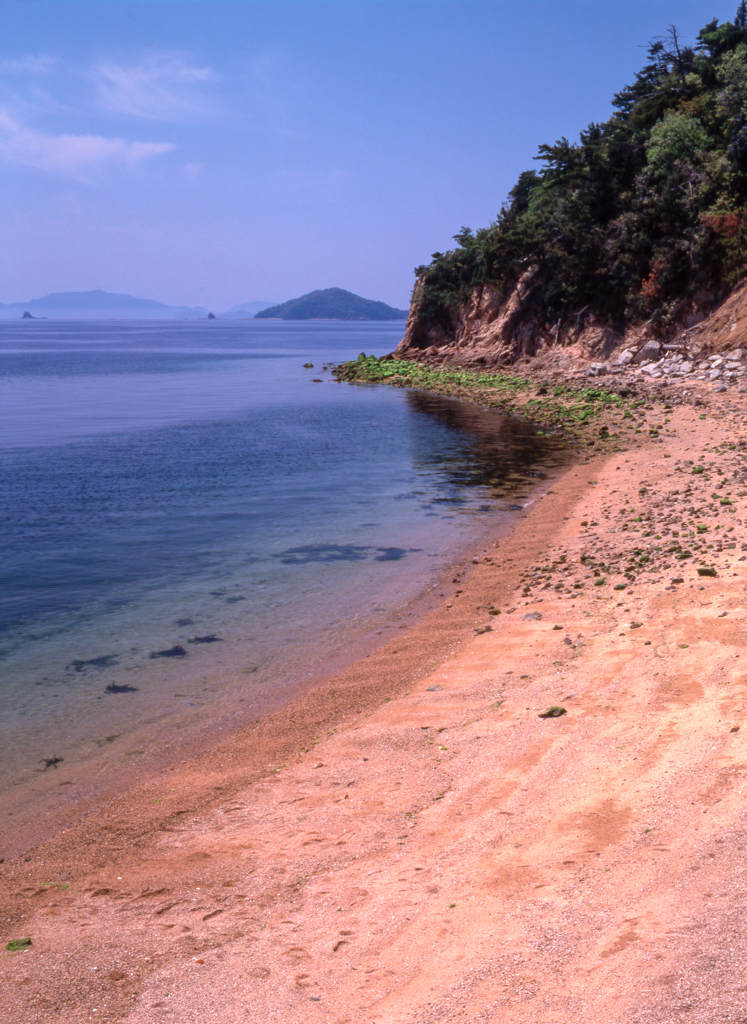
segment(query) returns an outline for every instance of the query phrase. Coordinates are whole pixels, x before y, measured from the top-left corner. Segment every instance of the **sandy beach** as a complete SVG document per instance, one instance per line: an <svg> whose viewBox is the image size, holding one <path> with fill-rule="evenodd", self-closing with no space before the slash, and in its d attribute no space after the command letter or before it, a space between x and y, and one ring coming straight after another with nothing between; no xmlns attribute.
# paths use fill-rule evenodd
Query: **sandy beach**
<svg viewBox="0 0 747 1024"><path fill-rule="evenodd" d="M744 899L746 690L744 591L747 559L745 398L733 392L716 395L704 384L681 403L651 400L628 413L612 410L620 443L598 443L526 512L511 535L493 539L454 572L423 619L283 709L180 763L154 773L1 868L3 943L31 938L30 947L1 955L3 1019L45 1022L126 1021L133 1024L267 1022L430 1024L437 1022L735 1022L744 1019Z"/></svg>

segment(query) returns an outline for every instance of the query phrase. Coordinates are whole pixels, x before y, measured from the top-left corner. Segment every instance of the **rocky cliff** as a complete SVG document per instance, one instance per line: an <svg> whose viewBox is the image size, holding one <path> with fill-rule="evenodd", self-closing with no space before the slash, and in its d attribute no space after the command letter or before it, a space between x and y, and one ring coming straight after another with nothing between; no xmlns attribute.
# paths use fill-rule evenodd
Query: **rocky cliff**
<svg viewBox="0 0 747 1024"><path fill-rule="evenodd" d="M648 352L674 346L699 354L704 351L716 353L747 345L747 281L740 282L731 292L724 288L705 291L682 300L666 328L645 323L619 331L604 323L584 309L556 324L544 323L537 314L537 304L533 295L536 270L529 268L511 291L502 291L496 285L486 284L474 288L465 302L455 306L437 321L422 316L420 296L421 280L416 285L403 339L393 354L395 358L434 364L493 368L527 360L536 361L541 364L568 365L612 360L621 352L641 353L645 345L649 344Z"/></svg>

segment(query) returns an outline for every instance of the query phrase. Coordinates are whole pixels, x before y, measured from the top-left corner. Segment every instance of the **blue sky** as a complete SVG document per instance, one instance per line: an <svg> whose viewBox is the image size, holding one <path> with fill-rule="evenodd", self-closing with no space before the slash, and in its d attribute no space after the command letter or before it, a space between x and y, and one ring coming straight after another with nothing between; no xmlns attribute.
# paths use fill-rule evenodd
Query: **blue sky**
<svg viewBox="0 0 747 1024"><path fill-rule="evenodd" d="M477 228L491 222L520 171L531 166L538 147L611 115L610 99L644 64L646 43L674 22L689 42L710 19L731 20L738 0L646 0L511 0L190 0L20 0L0 0L4 28L0 42L0 302L22 301L54 291L104 288L176 304L199 304L218 311L249 300L284 300L316 288L337 286L402 307L409 302L414 266L452 245L451 237L463 224Z"/></svg>

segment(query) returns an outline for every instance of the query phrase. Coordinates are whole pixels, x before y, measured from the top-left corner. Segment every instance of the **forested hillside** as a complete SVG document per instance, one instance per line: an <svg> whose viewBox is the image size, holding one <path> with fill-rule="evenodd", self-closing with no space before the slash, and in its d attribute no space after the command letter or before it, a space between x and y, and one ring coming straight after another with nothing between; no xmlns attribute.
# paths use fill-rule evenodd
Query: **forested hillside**
<svg viewBox="0 0 747 1024"><path fill-rule="evenodd" d="M706 291L720 295L747 273L747 2L742 1L733 22L706 24L692 46L685 43L674 26L648 46L648 61L632 82L613 97L614 115L604 123L591 123L576 143L563 138L538 150L538 168L522 172L494 223L475 232L462 227L452 251L433 254L432 263L417 268L414 314L421 328L453 334L454 310L466 303L477 286L490 284L507 297L521 280L522 305L539 327L557 332L591 317L620 331L644 321L663 333L676 322L680 309Z"/></svg>
<svg viewBox="0 0 747 1024"><path fill-rule="evenodd" d="M379 301L366 299L338 287L311 292L282 304L263 309L255 314L255 318L295 320L322 319L353 320L369 320L384 321L406 319L407 313L403 310L399 310Z"/></svg>

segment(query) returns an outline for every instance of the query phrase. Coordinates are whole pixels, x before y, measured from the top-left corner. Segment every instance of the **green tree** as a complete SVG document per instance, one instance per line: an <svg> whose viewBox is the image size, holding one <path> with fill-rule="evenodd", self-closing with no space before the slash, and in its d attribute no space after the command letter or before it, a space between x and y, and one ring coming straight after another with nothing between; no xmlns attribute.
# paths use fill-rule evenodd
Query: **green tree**
<svg viewBox="0 0 747 1024"><path fill-rule="evenodd" d="M730 120L743 114L747 98L747 44L741 42L735 49L724 54L716 68L716 78L722 88L717 97L717 103L719 111Z"/></svg>
<svg viewBox="0 0 747 1024"><path fill-rule="evenodd" d="M672 172L676 162L685 163L691 161L695 154L707 150L709 145L709 139L703 127L696 119L675 111L668 111L664 118L655 124L650 133L648 141L645 146L648 166L655 179L662 179Z"/></svg>

